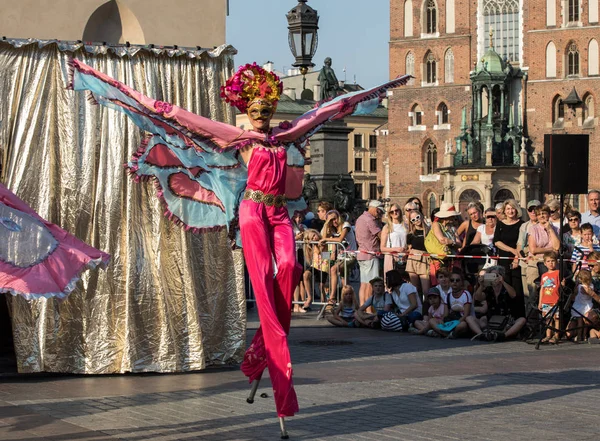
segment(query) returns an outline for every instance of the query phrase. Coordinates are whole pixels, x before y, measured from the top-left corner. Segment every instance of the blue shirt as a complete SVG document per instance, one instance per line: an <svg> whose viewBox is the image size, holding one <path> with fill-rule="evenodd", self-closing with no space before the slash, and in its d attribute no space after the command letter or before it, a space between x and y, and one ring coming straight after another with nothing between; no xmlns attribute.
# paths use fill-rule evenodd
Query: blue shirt
<svg viewBox="0 0 600 441"><path fill-rule="evenodd" d="M588 211L584 213L583 212L582 217L581 224L588 223L592 224L594 235L599 238L600 238L600 214L596 216L592 215L591 212L592 211Z"/></svg>

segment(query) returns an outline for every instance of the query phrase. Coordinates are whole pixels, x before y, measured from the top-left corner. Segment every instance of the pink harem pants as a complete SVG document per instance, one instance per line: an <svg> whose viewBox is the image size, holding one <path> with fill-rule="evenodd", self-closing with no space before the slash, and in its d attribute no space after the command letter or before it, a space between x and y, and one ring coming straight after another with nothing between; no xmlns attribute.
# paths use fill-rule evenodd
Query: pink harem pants
<svg viewBox="0 0 600 441"><path fill-rule="evenodd" d="M293 416L299 409L292 379L292 367L287 338L290 329L291 313L291 304L294 290L300 279L303 270L297 262L295 254L295 241L292 227L286 207L274 207L248 200L242 200L240 207L239 217L243 250L246 264L256 299L260 320L260 326L246 352L241 368L251 382L260 377L267 366L273 389L277 412L280 417ZM274 279L273 255L278 273Z"/></svg>

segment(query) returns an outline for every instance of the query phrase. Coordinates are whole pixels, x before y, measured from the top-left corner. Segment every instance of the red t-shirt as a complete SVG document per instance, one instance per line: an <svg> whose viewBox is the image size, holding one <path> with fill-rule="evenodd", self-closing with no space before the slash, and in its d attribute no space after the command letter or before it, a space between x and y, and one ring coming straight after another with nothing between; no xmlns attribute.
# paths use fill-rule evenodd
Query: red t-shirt
<svg viewBox="0 0 600 441"><path fill-rule="evenodd" d="M559 270L553 270L555 271L550 271L543 274L541 280L540 288L541 304L551 305L555 305L558 301L559 297Z"/></svg>

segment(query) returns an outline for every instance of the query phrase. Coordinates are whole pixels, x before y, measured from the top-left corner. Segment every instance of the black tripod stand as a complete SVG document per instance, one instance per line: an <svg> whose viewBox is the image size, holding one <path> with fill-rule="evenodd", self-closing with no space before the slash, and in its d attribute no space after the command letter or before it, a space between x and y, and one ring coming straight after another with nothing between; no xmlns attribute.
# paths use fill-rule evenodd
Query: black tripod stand
<svg viewBox="0 0 600 441"><path fill-rule="evenodd" d="M539 349L542 341L544 338L547 330L549 329L561 335L567 332L566 319L569 309L583 318L585 324L581 327L574 327L569 329L570 332L587 328L586 324L593 324L590 320L571 306L572 295L576 295L576 290L570 290L569 293L563 283L565 279L564 255L565 251L563 232L559 230L560 249L559 247L559 295L558 302L546 313L542 317L541 335L534 348ZM559 216L561 227L564 217L564 194L560 193L560 203ZM572 276L573 280L581 266L581 262L579 262ZM554 325L554 317L558 313L558 329Z"/></svg>

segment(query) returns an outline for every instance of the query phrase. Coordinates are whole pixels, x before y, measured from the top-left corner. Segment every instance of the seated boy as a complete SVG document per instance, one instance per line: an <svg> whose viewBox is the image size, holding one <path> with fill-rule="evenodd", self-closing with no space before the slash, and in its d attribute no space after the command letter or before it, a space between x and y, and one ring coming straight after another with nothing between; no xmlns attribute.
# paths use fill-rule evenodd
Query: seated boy
<svg viewBox="0 0 600 441"><path fill-rule="evenodd" d="M376 329L381 329L381 317L386 313L392 311L392 306L393 302L390 295L385 292L384 280L378 277L373 279L369 283L372 285L373 295L366 300L360 307L357 313L357 320L364 326ZM376 313L372 314L368 313L366 310L372 306Z"/></svg>

